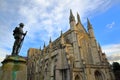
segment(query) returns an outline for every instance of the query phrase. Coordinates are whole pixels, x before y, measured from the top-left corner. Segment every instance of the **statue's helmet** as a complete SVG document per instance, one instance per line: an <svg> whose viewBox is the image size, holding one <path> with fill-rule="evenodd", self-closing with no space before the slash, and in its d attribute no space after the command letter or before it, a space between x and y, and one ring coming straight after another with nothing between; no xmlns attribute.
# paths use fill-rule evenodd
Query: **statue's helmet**
<svg viewBox="0 0 120 80"><path fill-rule="evenodd" d="M25 25L22 23L20 23L19 26L22 27Z"/></svg>

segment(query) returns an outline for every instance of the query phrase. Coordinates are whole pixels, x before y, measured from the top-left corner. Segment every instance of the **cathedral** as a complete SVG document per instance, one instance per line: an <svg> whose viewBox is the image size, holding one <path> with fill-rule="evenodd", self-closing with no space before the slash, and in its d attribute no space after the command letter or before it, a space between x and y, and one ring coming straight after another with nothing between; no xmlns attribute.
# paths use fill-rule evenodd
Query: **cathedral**
<svg viewBox="0 0 120 80"><path fill-rule="evenodd" d="M88 18L87 21L87 31L84 27L81 22L79 14L77 12L77 23L74 16L71 10L70 9L70 14L69 19L70 29L64 33L63 34L61 30L61 35L55 40L53 41L49 40L49 44L46 46L44 45L43 49L30 48L28 51L27 56L28 56L27 67L27 80L115 80L114 77L114 76L109 63L106 57L105 53L103 53L100 45L95 38L93 28Z"/></svg>

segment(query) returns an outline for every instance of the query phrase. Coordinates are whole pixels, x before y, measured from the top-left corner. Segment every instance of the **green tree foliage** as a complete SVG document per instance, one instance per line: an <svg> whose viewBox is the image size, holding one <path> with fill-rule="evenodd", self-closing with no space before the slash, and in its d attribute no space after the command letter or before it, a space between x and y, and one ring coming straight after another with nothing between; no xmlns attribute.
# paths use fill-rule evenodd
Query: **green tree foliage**
<svg viewBox="0 0 120 80"><path fill-rule="evenodd" d="M112 67L113 65L113 71L120 71L120 64L117 62L113 62Z"/></svg>

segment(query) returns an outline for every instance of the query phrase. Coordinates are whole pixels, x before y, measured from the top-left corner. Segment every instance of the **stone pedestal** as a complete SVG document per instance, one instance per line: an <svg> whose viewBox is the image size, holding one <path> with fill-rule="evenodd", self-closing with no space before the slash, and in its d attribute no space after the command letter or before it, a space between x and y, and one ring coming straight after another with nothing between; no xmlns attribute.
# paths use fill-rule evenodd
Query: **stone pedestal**
<svg viewBox="0 0 120 80"><path fill-rule="evenodd" d="M27 72L26 59L24 57L18 56L7 56L2 63L3 64L0 72L0 80L27 80Z"/></svg>

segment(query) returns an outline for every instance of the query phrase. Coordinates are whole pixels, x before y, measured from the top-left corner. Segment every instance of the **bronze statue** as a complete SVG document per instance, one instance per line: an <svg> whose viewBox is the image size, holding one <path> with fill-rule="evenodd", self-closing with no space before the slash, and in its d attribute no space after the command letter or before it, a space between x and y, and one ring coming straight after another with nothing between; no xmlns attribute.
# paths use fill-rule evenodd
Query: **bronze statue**
<svg viewBox="0 0 120 80"><path fill-rule="evenodd" d="M24 25L25 24L21 23L20 22L19 27L17 27L13 30L13 34L15 41L13 46L12 55L18 55L18 54L20 50L25 36L27 32L27 30L24 34L23 29Z"/></svg>

